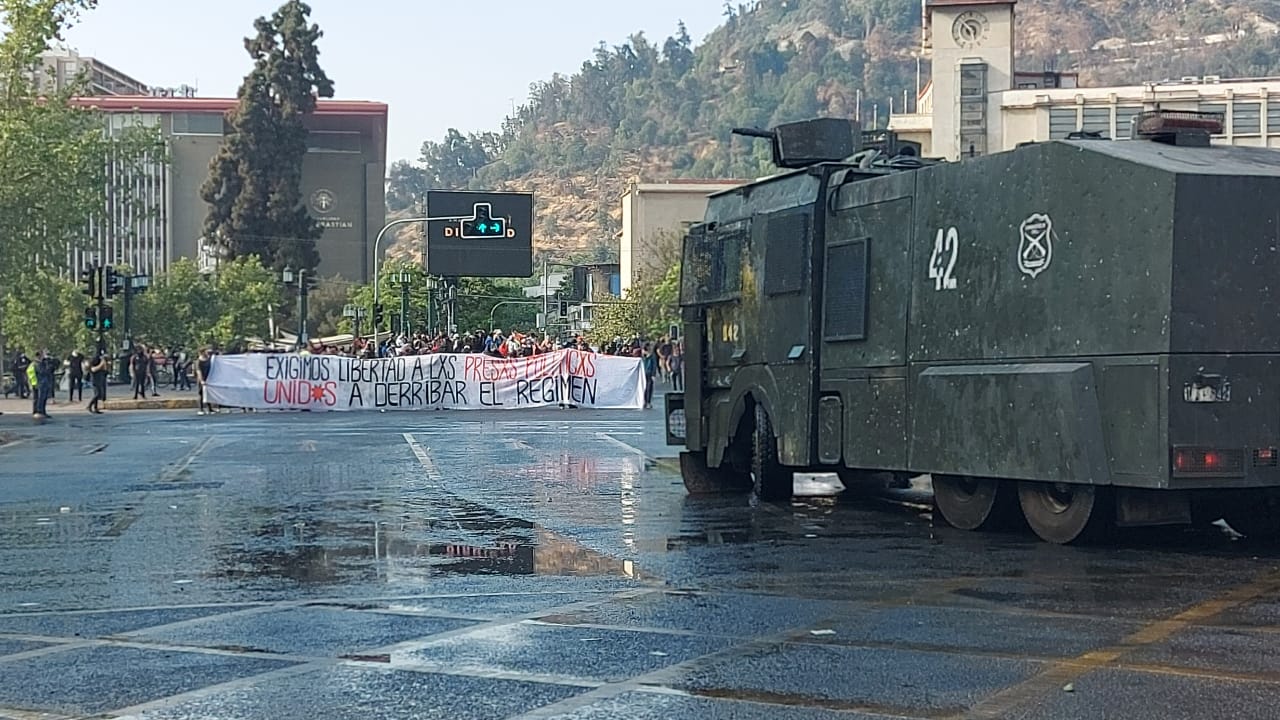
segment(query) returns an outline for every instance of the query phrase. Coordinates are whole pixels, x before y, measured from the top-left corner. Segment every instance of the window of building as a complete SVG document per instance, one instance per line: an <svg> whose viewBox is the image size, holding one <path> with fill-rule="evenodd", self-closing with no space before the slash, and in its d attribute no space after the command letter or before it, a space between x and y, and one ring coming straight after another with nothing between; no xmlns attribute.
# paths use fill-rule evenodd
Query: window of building
<svg viewBox="0 0 1280 720"><path fill-rule="evenodd" d="M1261 102L1235 102L1232 109L1232 134L1259 134L1261 130Z"/></svg>
<svg viewBox="0 0 1280 720"><path fill-rule="evenodd" d="M987 65L983 63L965 63L960 66L960 98L985 98L987 93Z"/></svg>
<svg viewBox="0 0 1280 720"><path fill-rule="evenodd" d="M160 124L160 115L156 114L130 113L113 113L108 116L108 126L110 135L119 136L127 128L154 128Z"/></svg>
<svg viewBox="0 0 1280 720"><path fill-rule="evenodd" d="M335 131L313 131L309 134L308 145L308 151L322 153L362 153L361 135L357 132Z"/></svg>
<svg viewBox="0 0 1280 720"><path fill-rule="evenodd" d="M1064 139L1071 133L1078 130L1077 108L1073 107L1050 107L1049 112L1049 123L1050 139Z"/></svg>
<svg viewBox="0 0 1280 720"><path fill-rule="evenodd" d="M1267 110L1267 120L1268 134L1280 134L1280 101L1269 100Z"/></svg>
<svg viewBox="0 0 1280 720"><path fill-rule="evenodd" d="M174 113L172 121L172 132L176 135L222 135L224 131L223 116L217 113Z"/></svg>
<svg viewBox="0 0 1280 720"><path fill-rule="evenodd" d="M1083 107L1081 130L1085 132L1098 133L1109 139L1112 134L1111 128L1112 108L1108 107Z"/></svg>

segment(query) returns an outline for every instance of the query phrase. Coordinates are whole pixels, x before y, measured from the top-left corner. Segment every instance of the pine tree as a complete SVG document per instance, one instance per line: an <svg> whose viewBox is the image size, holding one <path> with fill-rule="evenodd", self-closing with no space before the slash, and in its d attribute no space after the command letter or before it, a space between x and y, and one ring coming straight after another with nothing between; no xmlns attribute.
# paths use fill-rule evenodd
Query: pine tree
<svg viewBox="0 0 1280 720"><path fill-rule="evenodd" d="M307 151L308 132L303 119L315 110L317 97L333 97L334 85L319 66L317 42L323 34L317 25L309 24L310 6L299 0L288 0L269 18L261 17L254 22L256 36L245 39L245 47L255 64L239 89L237 107L228 113L229 130L210 166L210 175L201 189L201 196L210 206L204 225L204 236L228 258L255 254L269 267L315 268L320 261L315 242L324 230L308 213L301 194L302 165Z"/></svg>

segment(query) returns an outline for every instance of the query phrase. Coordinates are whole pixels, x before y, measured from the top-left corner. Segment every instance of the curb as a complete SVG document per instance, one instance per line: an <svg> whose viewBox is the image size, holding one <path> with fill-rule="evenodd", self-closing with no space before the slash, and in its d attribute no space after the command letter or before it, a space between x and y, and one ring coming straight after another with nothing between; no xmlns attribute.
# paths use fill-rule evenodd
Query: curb
<svg viewBox="0 0 1280 720"><path fill-rule="evenodd" d="M104 410L163 410L196 409L199 405L199 398L190 398L133 400L106 400L102 406Z"/></svg>

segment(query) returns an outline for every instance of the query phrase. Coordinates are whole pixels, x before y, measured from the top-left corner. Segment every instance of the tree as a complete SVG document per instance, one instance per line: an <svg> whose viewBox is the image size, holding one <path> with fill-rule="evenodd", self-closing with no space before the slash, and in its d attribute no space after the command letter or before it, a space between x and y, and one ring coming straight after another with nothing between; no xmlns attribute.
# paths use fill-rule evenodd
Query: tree
<svg viewBox="0 0 1280 720"><path fill-rule="evenodd" d="M250 338L265 338L269 336L271 318L281 310L285 295L275 273L262 265L256 257L241 257L222 265L216 276L201 275L194 260L183 258L173 263L167 271L153 278L150 288L135 297L131 331L135 339L151 346L192 350L208 344L230 349Z"/></svg>
<svg viewBox="0 0 1280 720"><path fill-rule="evenodd" d="M400 160L389 166L386 199L387 208L388 212L396 212L414 207L425 199L425 194L428 187L425 171L405 160Z"/></svg>
<svg viewBox="0 0 1280 720"><path fill-rule="evenodd" d="M308 315L307 322L310 335L314 337L325 337L338 333L343 309L349 302L351 285L338 276L323 278L308 293ZM296 310L290 314L296 319Z"/></svg>
<svg viewBox="0 0 1280 720"><path fill-rule="evenodd" d="M492 133L470 134L465 136L456 129L450 128L441 142L427 141L422 146L420 160L424 167L424 191L429 188L452 189L464 189L474 179L481 168L490 163L500 148L497 136Z"/></svg>
<svg viewBox="0 0 1280 720"><path fill-rule="evenodd" d="M114 136L104 132L104 115L72 101L84 88L83 77L58 91L36 87L30 71L40 63L40 54L82 13L96 6L96 0L0 0L0 10L9 31L0 40L0 185L0 292L6 292L18 278L30 272L43 257L50 265L65 257L68 246L82 246L89 220L102 214L111 198L112 208L122 213L142 214L142 203L126 183L111 184L109 172L128 177L164 155L158 132L131 127Z"/></svg>
<svg viewBox="0 0 1280 720"><path fill-rule="evenodd" d="M620 338L625 341L644 334L645 322L641 315L640 307L630 300L631 295L630 288L623 300L612 299L594 306L592 310L592 327L585 334L589 342L598 347L610 342L615 338Z"/></svg>
<svg viewBox="0 0 1280 720"><path fill-rule="evenodd" d="M207 338L224 348L233 346L251 338L265 338L269 336L272 311L280 307L282 300L282 290L277 273L266 267L255 257L243 257L221 266L214 281L218 297L218 317Z"/></svg>
<svg viewBox="0 0 1280 720"><path fill-rule="evenodd" d="M317 97L332 98L335 86L319 66L317 42L323 35L316 24L308 24L310 7L299 0L288 0L270 18L260 17L253 24L258 34L245 40L245 47L255 64L239 90L237 107L228 113L229 130L210 166L210 174L201 189L201 196L209 205L203 233L227 258L255 255L268 267L279 270L288 265L314 270L320 260L314 244L324 230L309 214L301 196L302 164L307 152L308 131L302 119L314 111Z"/></svg>
<svg viewBox="0 0 1280 720"><path fill-rule="evenodd" d="M74 349L85 351L93 346L95 335L85 327L83 310L89 303L76 285L44 267L22 274L3 300L8 345L12 348L22 348L31 356L40 349L47 349L61 358Z"/></svg>
<svg viewBox="0 0 1280 720"><path fill-rule="evenodd" d="M194 349L197 345L212 341L211 330L216 324L219 316L220 299L216 285L201 275L195 261L184 257L173 263L166 272L154 277L149 288L134 299L131 330L136 340L152 346Z"/></svg>

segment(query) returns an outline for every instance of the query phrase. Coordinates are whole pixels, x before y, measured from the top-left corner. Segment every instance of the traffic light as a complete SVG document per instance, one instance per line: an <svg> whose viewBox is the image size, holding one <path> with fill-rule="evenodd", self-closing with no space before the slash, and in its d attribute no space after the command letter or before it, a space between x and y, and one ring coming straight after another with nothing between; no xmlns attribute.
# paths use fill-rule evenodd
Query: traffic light
<svg viewBox="0 0 1280 720"><path fill-rule="evenodd" d="M84 315L84 324L86 328L92 330L97 328L97 315L95 307L90 306L85 308Z"/></svg>
<svg viewBox="0 0 1280 720"><path fill-rule="evenodd" d="M374 321L375 327L381 326L384 317L383 312L383 305L380 303L374 306Z"/></svg>
<svg viewBox="0 0 1280 720"><path fill-rule="evenodd" d="M96 296L96 288L97 272L96 268L86 268L81 270L80 275L80 279L84 286L82 292L91 297Z"/></svg>
<svg viewBox="0 0 1280 720"><path fill-rule="evenodd" d="M474 218L462 221L461 236L467 238L506 237L506 218L491 218L491 205L482 203L474 206Z"/></svg>
<svg viewBox="0 0 1280 720"><path fill-rule="evenodd" d="M101 313L100 322L103 330L110 330L114 328L113 319L113 309L109 306L102 306Z"/></svg>
<svg viewBox="0 0 1280 720"><path fill-rule="evenodd" d="M119 293L123 287L122 279L113 267L107 266L104 270L103 284L106 292L106 296L113 297Z"/></svg>

